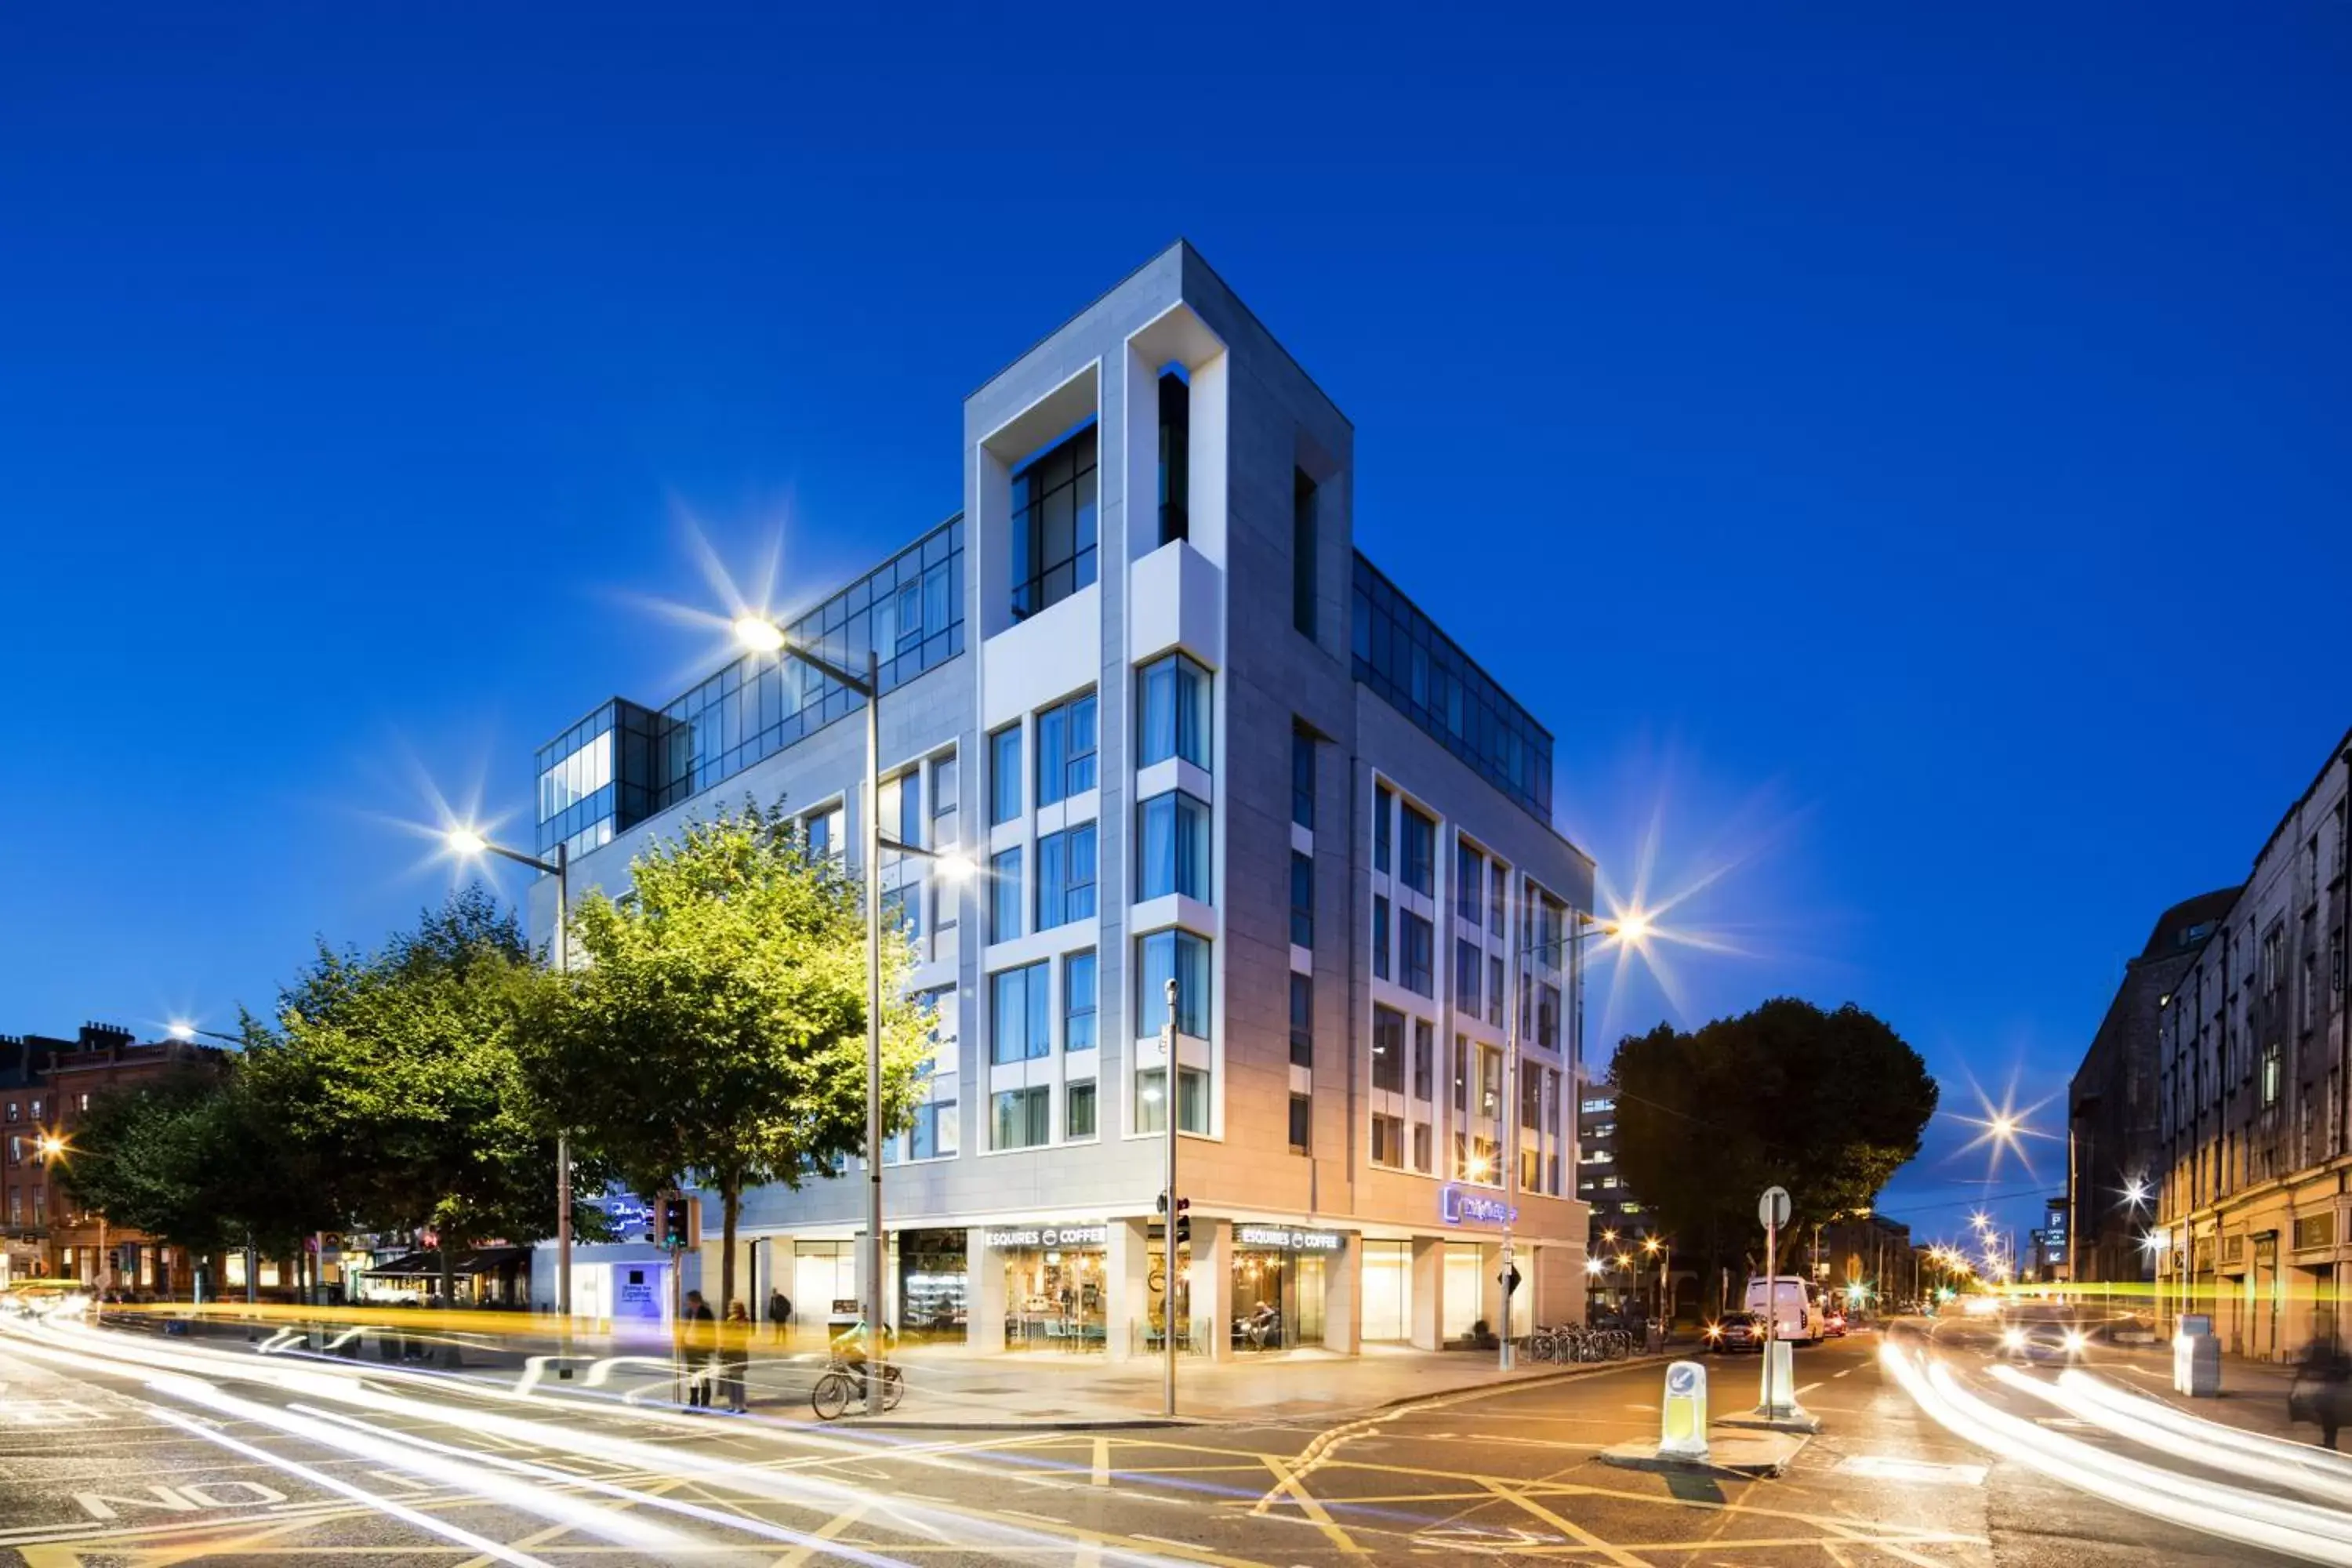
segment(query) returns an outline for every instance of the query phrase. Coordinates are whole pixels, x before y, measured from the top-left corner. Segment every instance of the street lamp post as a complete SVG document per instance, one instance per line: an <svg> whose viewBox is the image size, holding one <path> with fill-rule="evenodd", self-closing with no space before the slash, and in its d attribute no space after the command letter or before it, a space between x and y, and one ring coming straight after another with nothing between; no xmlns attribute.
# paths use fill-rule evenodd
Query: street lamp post
<svg viewBox="0 0 2352 1568"><path fill-rule="evenodd" d="M1501 1153L1506 1166L1501 1237L1502 1281L1497 1368L1507 1372L1513 1365L1511 1326L1514 1297L1508 1280L1514 1266L1511 1230L1517 1185L1519 1121L1519 1000L1515 993L1506 994L1505 1146ZM1579 944L1595 935L1622 934L1636 938L1647 921L1638 916L1606 922L1594 921L1586 911L1574 911L1579 927L1553 941L1528 943L1514 949L1512 984L1517 984L1518 967L1535 954L1559 946L1567 949L1572 975ZM1580 1012L1580 988L1571 985Z"/></svg>
<svg viewBox="0 0 2352 1568"><path fill-rule="evenodd" d="M745 615L732 625L737 642L751 654L794 657L864 700L866 715L864 795L866 900L867 1021L866 1062L866 1288L862 1307L874 1368L869 1388L884 1388L887 1351L885 1311L887 1252L883 1205L882 977L880 934L880 857L885 850L937 860L951 878L971 866L961 855L905 844L882 834L879 817L880 755L878 650L868 648L863 676L832 661L761 615Z"/></svg>
<svg viewBox="0 0 2352 1568"><path fill-rule="evenodd" d="M557 974L569 977L568 891L568 842L558 841L552 862L491 842L472 829L461 827L450 830L446 837L450 848L464 856L495 855L556 878L556 894L553 953ZM559 1376L567 1379L572 1374L568 1360L572 1314L572 1191L567 1126L559 1126L557 1158L557 1258L555 1308L563 1362L559 1365Z"/></svg>

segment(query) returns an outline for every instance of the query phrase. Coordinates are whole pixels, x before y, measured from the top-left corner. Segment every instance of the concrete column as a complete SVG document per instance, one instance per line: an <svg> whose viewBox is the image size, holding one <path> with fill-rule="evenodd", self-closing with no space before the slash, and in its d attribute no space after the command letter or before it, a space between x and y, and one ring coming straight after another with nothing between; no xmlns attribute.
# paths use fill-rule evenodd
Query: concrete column
<svg viewBox="0 0 2352 1568"><path fill-rule="evenodd" d="M1434 1351L1443 1348L1444 1240L1441 1237L1417 1237L1412 1242L1408 1312L1410 1342L1417 1349Z"/></svg>
<svg viewBox="0 0 2352 1568"><path fill-rule="evenodd" d="M968 1230L967 1297L968 1345L974 1350L997 1354L1004 1348L1006 1296L1004 1270L1002 1258L985 1245L985 1228L975 1225Z"/></svg>
<svg viewBox="0 0 2352 1568"><path fill-rule="evenodd" d="M1139 1216L1109 1221L1105 1260L1106 1352L1111 1362L1124 1362L1141 1352L1150 1312L1149 1218Z"/></svg>
<svg viewBox="0 0 2352 1568"><path fill-rule="evenodd" d="M1487 1322L1490 1331L1497 1334L1501 1331L1503 1295L1499 1279L1501 1251L1499 1240L1480 1243L1480 1315ZM1525 1325L1522 1314L1514 1313L1514 1331L1524 1332Z"/></svg>
<svg viewBox="0 0 2352 1568"><path fill-rule="evenodd" d="M1357 1354L1360 1350L1363 1257L1360 1236L1348 1235L1339 1252L1327 1256L1325 1260L1324 1347L1346 1354Z"/></svg>
<svg viewBox="0 0 2352 1568"><path fill-rule="evenodd" d="M1186 1277L1190 1291L1190 1319L1192 1343L1205 1345L1211 1360L1223 1361L1232 1357L1234 1238L1231 1221L1206 1218L1196 1214L1192 1218L1192 1242Z"/></svg>

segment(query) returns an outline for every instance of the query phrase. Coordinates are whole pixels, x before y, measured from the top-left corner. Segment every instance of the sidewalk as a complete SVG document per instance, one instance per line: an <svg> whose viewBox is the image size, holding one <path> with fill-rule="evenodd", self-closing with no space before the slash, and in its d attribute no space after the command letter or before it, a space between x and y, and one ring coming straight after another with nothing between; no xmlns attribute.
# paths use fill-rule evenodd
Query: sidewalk
<svg viewBox="0 0 2352 1568"><path fill-rule="evenodd" d="M1664 1358L1636 1356L1627 1363L1565 1365L1518 1359L1511 1372L1499 1371L1495 1352L1431 1352L1373 1344L1353 1357L1309 1348L1276 1354L1244 1354L1222 1363L1184 1356L1178 1363L1178 1420L1198 1423L1328 1419L1405 1401L1451 1393L1550 1381L1630 1365L1662 1364ZM908 1394L898 1412L857 1425L891 1426L1148 1426L1161 1422L1163 1363L1156 1359L1113 1363L1096 1356L1036 1352L989 1356L958 1346L922 1346L902 1350L895 1358L905 1370Z"/></svg>

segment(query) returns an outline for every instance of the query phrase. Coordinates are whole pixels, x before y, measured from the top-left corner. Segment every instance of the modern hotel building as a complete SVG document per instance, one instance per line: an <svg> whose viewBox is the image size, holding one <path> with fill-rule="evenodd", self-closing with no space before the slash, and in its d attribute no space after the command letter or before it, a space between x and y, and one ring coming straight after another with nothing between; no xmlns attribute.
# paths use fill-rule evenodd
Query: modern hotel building
<svg viewBox="0 0 2352 1568"><path fill-rule="evenodd" d="M1499 1320L1505 1216L1520 1277L1515 1322L1581 1318L1587 1209L1574 1195L1580 935L1590 931L1593 863L1552 826L1552 736L1352 544L1353 430L1345 417L1191 247L1179 242L1108 291L965 400L961 510L785 628L853 667L879 653L883 827L900 842L963 852L986 874L957 884L919 857L884 857L885 912L910 931L940 1019L937 1060L918 1120L885 1150L891 1303L902 1331L967 1336L975 1346L1139 1353L1156 1342L1167 1276L1157 1210L1167 1109L1164 982L1180 981L1174 1036L1181 1192L1192 1205L1177 1314L1199 1351L1233 1354L1234 1320L1274 1309L1276 1344L1447 1343ZM610 700L539 752L539 848L568 844L574 891L624 889L632 854L694 814L782 795L819 843L858 857L865 737L857 698L797 661L745 657L659 710ZM861 1294L863 1176L855 1163L837 1178L749 1193L741 1215L754 1305L779 1285L810 1321ZM1496 586L1563 634L1574 621L1541 578ZM530 901L536 934L551 932L554 889L542 878ZM698 1260L703 1281L717 1279L714 1202Z"/></svg>

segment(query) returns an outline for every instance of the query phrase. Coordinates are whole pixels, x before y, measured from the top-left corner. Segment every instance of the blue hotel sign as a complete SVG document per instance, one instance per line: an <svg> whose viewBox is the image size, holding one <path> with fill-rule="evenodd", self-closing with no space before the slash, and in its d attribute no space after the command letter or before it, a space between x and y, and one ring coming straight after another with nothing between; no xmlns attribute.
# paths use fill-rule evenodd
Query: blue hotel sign
<svg viewBox="0 0 2352 1568"><path fill-rule="evenodd" d="M1498 1197L1464 1189L1450 1184L1441 1189L1441 1216L1445 1224L1507 1224L1516 1222L1518 1216L1517 1209Z"/></svg>

